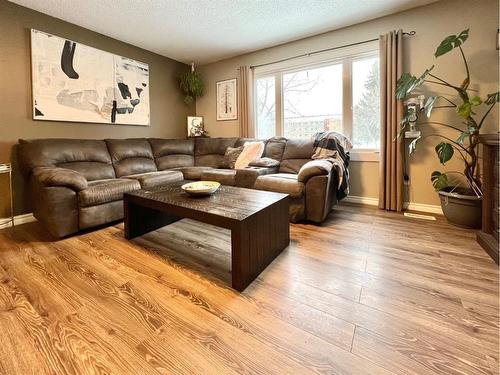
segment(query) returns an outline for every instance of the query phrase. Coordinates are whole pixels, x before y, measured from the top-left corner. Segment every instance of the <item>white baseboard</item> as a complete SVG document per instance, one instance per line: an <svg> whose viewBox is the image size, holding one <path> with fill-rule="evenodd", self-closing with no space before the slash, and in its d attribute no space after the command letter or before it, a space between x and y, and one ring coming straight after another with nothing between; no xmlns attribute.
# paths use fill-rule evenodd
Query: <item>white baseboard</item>
<svg viewBox="0 0 500 375"><path fill-rule="evenodd" d="M436 214L443 215L442 211L441 206L437 205L433 205L425 204L410 202L404 202L404 208L409 210L421 212L432 213ZM369 197L353 196L347 196L343 201L357 204L374 206L378 206L378 198Z"/></svg>
<svg viewBox="0 0 500 375"><path fill-rule="evenodd" d="M442 209L440 205L433 205L425 204L410 202L405 202L404 207L404 208L409 210L421 212L432 213L436 214L443 215Z"/></svg>
<svg viewBox="0 0 500 375"><path fill-rule="evenodd" d="M32 213L27 213L29 214L17 215L14 218L14 225L18 225L31 222L36 221L36 219L33 215ZM5 220L0 220L0 229L6 228L11 226L12 225L9 219Z"/></svg>
<svg viewBox="0 0 500 375"><path fill-rule="evenodd" d="M350 196L350 195L341 200L344 202L354 203L357 204L374 206L378 206L378 199L376 198L368 197L354 196Z"/></svg>

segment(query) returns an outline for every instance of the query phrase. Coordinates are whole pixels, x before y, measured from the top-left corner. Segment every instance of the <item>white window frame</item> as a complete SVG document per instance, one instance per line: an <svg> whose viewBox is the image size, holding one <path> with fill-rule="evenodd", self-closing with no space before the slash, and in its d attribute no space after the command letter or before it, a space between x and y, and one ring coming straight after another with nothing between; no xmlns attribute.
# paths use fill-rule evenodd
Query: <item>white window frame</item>
<svg viewBox="0 0 500 375"><path fill-rule="evenodd" d="M264 77L275 77L275 103L276 135L284 135L284 129L283 88L282 86L283 74L291 73L308 69L317 68L337 64L343 64L343 115L342 121L344 132L352 139L352 79L351 75L352 61L374 56L379 56L379 49L378 40L360 45L348 47L282 62L254 68L254 80ZM350 151L351 160L356 161L378 161L380 156L380 149L363 149L357 148ZM256 92L254 92L254 113L256 113ZM255 121L255 134L257 134L257 124Z"/></svg>

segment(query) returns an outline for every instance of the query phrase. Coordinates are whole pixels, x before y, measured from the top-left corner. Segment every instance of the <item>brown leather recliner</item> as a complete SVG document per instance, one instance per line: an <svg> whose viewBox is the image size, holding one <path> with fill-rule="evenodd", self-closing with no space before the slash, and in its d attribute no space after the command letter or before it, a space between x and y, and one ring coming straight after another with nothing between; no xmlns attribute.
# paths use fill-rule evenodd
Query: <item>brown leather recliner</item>
<svg viewBox="0 0 500 375"><path fill-rule="evenodd" d="M108 139L104 140L52 139L20 140L18 150L19 161L30 187L34 215L55 237L63 237L89 228L123 219L123 194L134 190L151 188L183 180L211 179L228 185L287 193L291 195L290 221L308 220L319 223L323 221L336 202L336 187L337 177L327 164L318 165L318 161L311 161L312 141L273 138L265 141L264 157L275 162L270 165L265 164L236 170L223 168L223 157L227 147L237 147L250 139L231 138L165 139L154 138L150 139Z"/></svg>

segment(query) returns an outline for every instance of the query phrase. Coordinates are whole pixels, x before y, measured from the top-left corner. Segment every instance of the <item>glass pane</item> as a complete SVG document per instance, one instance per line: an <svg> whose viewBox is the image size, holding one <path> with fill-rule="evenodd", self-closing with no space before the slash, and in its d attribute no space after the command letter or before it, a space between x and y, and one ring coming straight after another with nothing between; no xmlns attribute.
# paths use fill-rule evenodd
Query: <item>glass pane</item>
<svg viewBox="0 0 500 375"><path fill-rule="evenodd" d="M334 130L342 132L342 65L338 64L325 67L310 69L302 71L283 74L284 135L290 138L309 138L317 132L328 130Z"/></svg>
<svg viewBox="0 0 500 375"><path fill-rule="evenodd" d="M352 68L353 117L353 128L352 141L355 148L374 149L379 149L380 145L380 92L379 69L379 61L378 57L374 57L353 61Z"/></svg>
<svg viewBox="0 0 500 375"><path fill-rule="evenodd" d="M274 75L269 77L264 77L256 79L256 137L259 139L266 139L275 136L276 126L275 85L275 79Z"/></svg>

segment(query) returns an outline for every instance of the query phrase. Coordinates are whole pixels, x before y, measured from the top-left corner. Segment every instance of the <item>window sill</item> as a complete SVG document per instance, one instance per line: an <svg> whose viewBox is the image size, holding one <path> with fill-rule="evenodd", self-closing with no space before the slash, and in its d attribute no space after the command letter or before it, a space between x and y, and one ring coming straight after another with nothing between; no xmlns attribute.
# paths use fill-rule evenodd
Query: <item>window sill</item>
<svg viewBox="0 0 500 375"><path fill-rule="evenodd" d="M351 161L362 162L378 162L380 159L380 151L376 150L351 150L350 155L350 159Z"/></svg>

